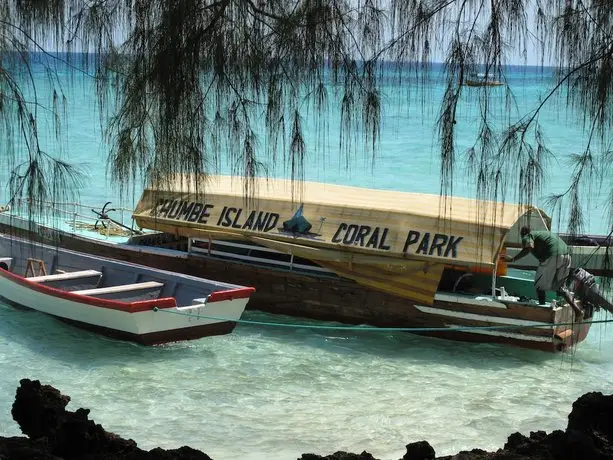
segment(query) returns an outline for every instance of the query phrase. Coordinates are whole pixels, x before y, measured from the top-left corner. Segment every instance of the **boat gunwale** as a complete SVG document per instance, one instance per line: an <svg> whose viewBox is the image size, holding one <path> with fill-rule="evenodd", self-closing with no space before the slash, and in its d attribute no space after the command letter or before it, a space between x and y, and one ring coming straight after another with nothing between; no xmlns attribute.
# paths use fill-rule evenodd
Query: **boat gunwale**
<svg viewBox="0 0 613 460"><path fill-rule="evenodd" d="M146 311L152 311L154 307L161 309L177 308L175 297L167 297L156 299L129 302L100 298L78 294L48 286L34 281L30 281L26 278L4 269L0 268L0 276L25 288L39 292L46 295L59 298L73 302L106 309L118 310L127 313L138 313Z"/></svg>
<svg viewBox="0 0 613 460"><path fill-rule="evenodd" d="M0 268L0 276L25 288L39 292L43 294L82 304L102 308L122 311L126 313L137 313L154 310L152 308L165 309L178 308L175 297L165 297L161 298L128 302L83 295L56 288L34 281L5 269ZM211 303L244 298L249 298L255 291L255 287L241 286L192 276L143 266L147 270L153 270L157 273L162 273L178 279L182 278L189 281L209 282L211 287L229 287L230 289L213 290L207 299L207 303ZM141 265L130 262L118 261L101 257L95 257L96 260L104 262L106 259L109 263L137 267ZM67 249L61 249L65 253L78 255L91 260L92 256ZM2 237L27 244L27 240L0 233ZM41 244L42 247L50 247L45 244Z"/></svg>

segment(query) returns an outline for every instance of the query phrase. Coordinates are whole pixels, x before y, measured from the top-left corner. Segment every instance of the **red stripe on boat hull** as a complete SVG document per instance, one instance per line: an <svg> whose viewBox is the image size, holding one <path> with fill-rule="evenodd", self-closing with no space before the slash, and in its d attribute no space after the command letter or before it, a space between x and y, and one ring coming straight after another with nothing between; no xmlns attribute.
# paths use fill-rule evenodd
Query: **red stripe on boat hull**
<svg viewBox="0 0 613 460"><path fill-rule="evenodd" d="M37 282L31 281L21 276L0 268L0 276L5 278L27 289L33 290L49 296L63 299L88 306L124 311L130 313L135 313L152 310L155 306L159 309L176 308L176 302L175 298L171 297L141 301L127 302L105 299L77 294L44 285Z"/></svg>
<svg viewBox="0 0 613 460"><path fill-rule="evenodd" d="M124 311L130 313L135 313L152 310L155 306L159 309L175 308L177 306L175 297L170 297L140 301L128 302L100 298L82 295L47 286L27 279L21 276L0 268L0 276L8 279L15 283L32 290L43 293L47 295L97 307ZM208 303L245 298L249 298L256 290L252 287L243 287L233 289L213 292L209 297Z"/></svg>

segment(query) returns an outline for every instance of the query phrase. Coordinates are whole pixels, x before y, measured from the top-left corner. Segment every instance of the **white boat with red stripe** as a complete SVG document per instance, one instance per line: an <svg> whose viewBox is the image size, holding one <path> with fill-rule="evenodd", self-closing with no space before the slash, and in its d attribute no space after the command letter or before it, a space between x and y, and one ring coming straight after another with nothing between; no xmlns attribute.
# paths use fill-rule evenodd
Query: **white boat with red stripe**
<svg viewBox="0 0 613 460"><path fill-rule="evenodd" d="M31 242L0 234L0 297L8 303L40 311L80 327L119 339L150 345L231 333L255 289L104 258Z"/></svg>

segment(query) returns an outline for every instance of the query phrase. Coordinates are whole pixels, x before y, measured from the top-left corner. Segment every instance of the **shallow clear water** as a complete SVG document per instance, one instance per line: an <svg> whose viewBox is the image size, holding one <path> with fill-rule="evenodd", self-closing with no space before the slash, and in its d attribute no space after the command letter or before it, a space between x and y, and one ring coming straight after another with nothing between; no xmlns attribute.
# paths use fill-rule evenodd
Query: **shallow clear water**
<svg viewBox="0 0 613 460"><path fill-rule="evenodd" d="M338 449L359 452L365 449L381 459L400 459L407 443L427 438L440 456L475 447L497 449L513 431L564 429L573 400L587 391L611 392L613 330L596 324L589 338L575 353L554 355L504 346L464 344L397 333L318 331L303 328L283 329L266 326L239 325L231 335L151 348L106 339L84 332L39 313L0 307L0 432L5 435L20 434L9 414L18 381L22 376L51 383L73 398L68 408L91 407L91 417L108 430L135 439L142 448L191 446L205 451L214 458L291 459L305 452L330 453ZM273 316L249 311L245 319L279 321Z"/></svg>
<svg viewBox="0 0 613 460"><path fill-rule="evenodd" d="M26 377L50 383L73 398L69 408L91 407L91 417L110 431L135 439L142 448L191 446L203 450L216 459L291 459L306 451L325 454L338 450L367 451L382 459L400 459L407 443L427 438L440 456L475 447L494 450L502 446L511 432L564 428L573 400L587 391L613 392L613 326L595 325L588 339L572 354L553 355L503 346L458 343L395 333L321 331L241 325L231 335L160 347L148 348L111 340L84 332L38 313L0 306L0 435L20 434L9 413L19 379ZM435 86L426 105L386 95L381 148L373 168L360 152L348 172L339 158L337 125L330 119L329 149L309 149L306 179L390 189L437 193L439 184L433 123L437 116L441 87ZM84 203L98 207L108 200L120 201L105 174L106 147L102 141L90 85L77 77L75 90L69 93L63 148L64 158L84 165L89 178L80 195ZM541 118L562 166L565 155L581 149L579 128L559 114L559 106L554 106ZM532 76L517 74L512 81L521 110L532 107L547 87ZM471 108L464 107L458 117L459 143L466 148L475 129ZM544 186L543 195L565 188L569 168L554 167ZM588 217L590 233L605 233L603 201L594 201ZM44 147L53 151L57 146L52 129L43 129ZM458 194L471 194L468 181L460 175L455 186ZM244 318L274 322L280 318L249 311ZM281 176L285 170L281 164L272 172ZM133 206L130 196L124 203Z"/></svg>

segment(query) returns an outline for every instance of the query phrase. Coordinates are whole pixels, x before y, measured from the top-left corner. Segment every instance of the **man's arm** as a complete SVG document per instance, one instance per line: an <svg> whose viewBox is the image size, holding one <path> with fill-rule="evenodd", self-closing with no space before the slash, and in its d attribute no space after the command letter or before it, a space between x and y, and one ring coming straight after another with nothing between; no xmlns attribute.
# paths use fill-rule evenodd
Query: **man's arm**
<svg viewBox="0 0 613 460"><path fill-rule="evenodd" d="M514 256L507 256L506 259L507 262L513 262L522 258L529 254L531 252L532 248L531 246L527 246L522 249L519 253Z"/></svg>
<svg viewBox="0 0 613 460"><path fill-rule="evenodd" d="M513 262L520 259L524 257L530 253L534 247L534 243L532 238L528 237L526 239L522 240L523 247L521 251L513 257L511 256L506 256L505 259L508 262Z"/></svg>

